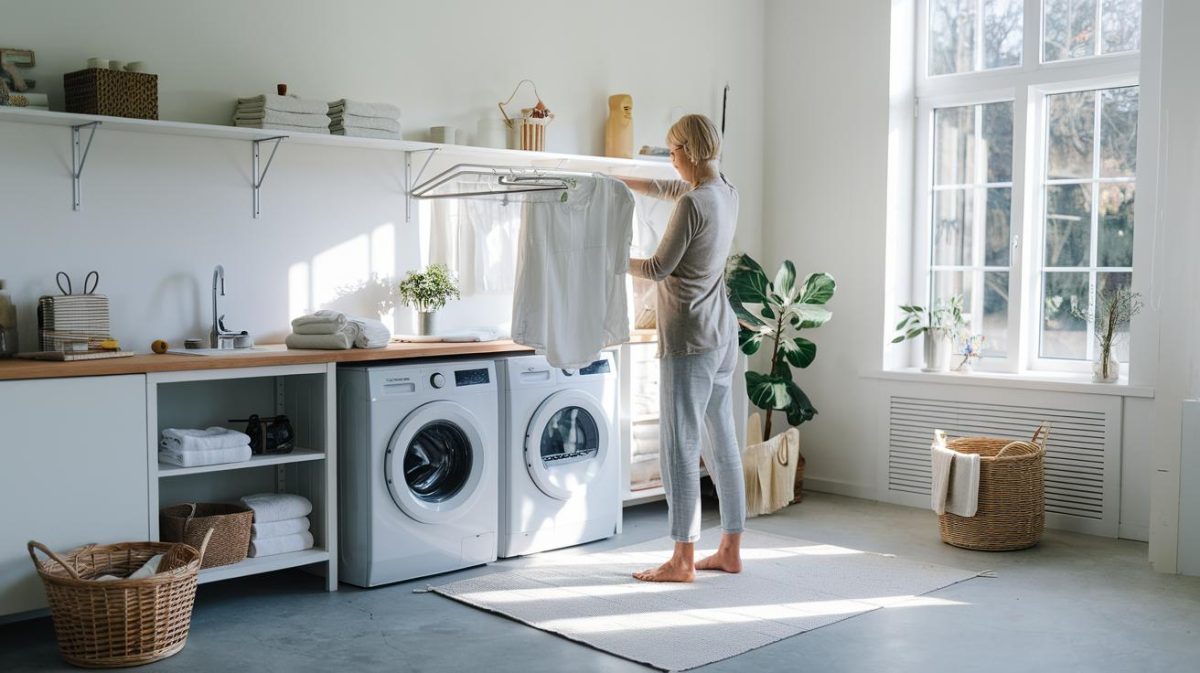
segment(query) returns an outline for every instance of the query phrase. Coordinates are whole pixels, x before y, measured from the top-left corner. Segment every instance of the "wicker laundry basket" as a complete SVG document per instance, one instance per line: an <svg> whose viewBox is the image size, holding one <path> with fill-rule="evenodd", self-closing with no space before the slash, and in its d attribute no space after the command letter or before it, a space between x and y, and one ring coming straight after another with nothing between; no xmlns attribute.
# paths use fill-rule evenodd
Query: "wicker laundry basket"
<svg viewBox="0 0 1200 673"><path fill-rule="evenodd" d="M1044 529L1044 452L1050 425L1044 423L1034 434L1030 442L988 437L965 437L948 440L946 447L957 452L980 454L978 509L974 517L963 517L948 513L938 516L942 542L970 550L1001 551L1026 549L1039 543Z"/></svg>
<svg viewBox="0 0 1200 673"><path fill-rule="evenodd" d="M67 663L86 668L116 668L146 664L171 656L183 649L187 640L204 545L198 550L188 545L156 542L130 542L107 545L88 545L59 556L37 541L30 541L28 550L45 588L61 653ZM164 555L157 574L142 579L101 581L93 579L105 575L127 576L158 554ZM49 558L43 560L37 555L39 551Z"/></svg>
<svg viewBox="0 0 1200 673"><path fill-rule="evenodd" d="M207 568L233 564L243 561L247 556L250 542L254 511L242 505L226 504L190 503L167 507L160 510L160 538L165 542L176 542L198 547L211 529L211 536L201 568Z"/></svg>

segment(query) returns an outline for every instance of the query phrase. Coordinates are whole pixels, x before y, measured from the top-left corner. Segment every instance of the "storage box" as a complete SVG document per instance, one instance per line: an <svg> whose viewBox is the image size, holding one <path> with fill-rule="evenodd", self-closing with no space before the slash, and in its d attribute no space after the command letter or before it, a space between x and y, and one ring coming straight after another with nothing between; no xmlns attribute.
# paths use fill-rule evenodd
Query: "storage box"
<svg viewBox="0 0 1200 673"><path fill-rule="evenodd" d="M145 119L158 119L157 75L98 68L91 68L64 74L65 110L68 112Z"/></svg>

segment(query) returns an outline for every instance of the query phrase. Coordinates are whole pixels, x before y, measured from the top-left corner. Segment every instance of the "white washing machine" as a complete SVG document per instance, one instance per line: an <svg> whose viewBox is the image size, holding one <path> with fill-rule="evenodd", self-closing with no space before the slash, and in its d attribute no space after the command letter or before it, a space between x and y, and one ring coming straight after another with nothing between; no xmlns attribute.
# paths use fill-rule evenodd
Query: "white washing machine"
<svg viewBox="0 0 1200 673"><path fill-rule="evenodd" d="M499 425L499 388L493 361L446 361L384 366L344 366L338 368L338 468L340 576L346 582L365 587L422 577L491 562L497 558Z"/></svg>
<svg viewBox="0 0 1200 673"><path fill-rule="evenodd" d="M619 439L616 425L618 380L613 356L608 354L581 370L563 370L551 367L542 356L517 356L498 361L504 396L504 441L500 486L501 521L498 555L503 558L570 546L613 536L621 516Z"/></svg>

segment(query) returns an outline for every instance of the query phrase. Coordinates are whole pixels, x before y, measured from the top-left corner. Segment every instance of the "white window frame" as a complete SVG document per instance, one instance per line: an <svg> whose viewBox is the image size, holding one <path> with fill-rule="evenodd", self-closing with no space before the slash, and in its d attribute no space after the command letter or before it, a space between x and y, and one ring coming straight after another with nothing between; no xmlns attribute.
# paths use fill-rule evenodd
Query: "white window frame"
<svg viewBox="0 0 1200 673"><path fill-rule="evenodd" d="M1045 96L1072 91L1137 86L1141 51L1125 52L1042 63L1043 29L1042 0L1024 0L1022 65L986 70L928 76L928 0L918 0L916 9L915 110L916 117L913 216L914 227L912 276L913 302L930 301L933 114L934 109L1012 100L1014 105L1010 226L1011 243L1007 358L984 358L976 368L987 371L1017 373L1028 371L1090 372L1092 363L1088 361L1039 358L1042 284L1043 183L1046 155ZM977 288L976 312L982 314L983 288ZM978 325L981 318L974 318L971 325Z"/></svg>

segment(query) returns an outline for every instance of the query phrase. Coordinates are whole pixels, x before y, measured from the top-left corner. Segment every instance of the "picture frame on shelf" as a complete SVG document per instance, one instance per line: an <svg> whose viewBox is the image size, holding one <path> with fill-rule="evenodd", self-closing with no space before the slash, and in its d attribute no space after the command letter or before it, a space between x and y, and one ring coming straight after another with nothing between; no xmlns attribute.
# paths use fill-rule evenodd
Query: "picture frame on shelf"
<svg viewBox="0 0 1200 673"><path fill-rule="evenodd" d="M30 68L35 67L36 63L35 51L28 49L21 49L0 47L0 62L10 63L21 68Z"/></svg>

